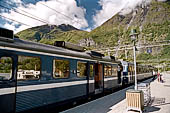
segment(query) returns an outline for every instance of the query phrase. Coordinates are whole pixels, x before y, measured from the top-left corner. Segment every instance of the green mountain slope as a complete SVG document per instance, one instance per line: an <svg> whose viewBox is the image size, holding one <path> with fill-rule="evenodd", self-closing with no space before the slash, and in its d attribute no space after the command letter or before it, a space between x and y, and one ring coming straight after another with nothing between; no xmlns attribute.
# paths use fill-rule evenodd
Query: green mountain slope
<svg viewBox="0 0 170 113"><path fill-rule="evenodd" d="M91 32L90 33L91 36L97 41L103 43L103 44L108 46L112 46L116 44L118 40L120 40L122 44L129 43L130 43L130 39L129 35L130 31L131 28L135 28L138 30L140 41L144 41L144 38L149 41L155 41L167 39L167 40L170 39L170 3L168 2L160 2L152 1L152 3L148 6L138 6L134 11L129 14L126 15L122 15L118 14L114 16L102 25Z"/></svg>
<svg viewBox="0 0 170 113"><path fill-rule="evenodd" d="M55 40L56 41L65 41L73 43L78 43L78 40L83 38L88 32L79 30L79 29L72 27L74 26L68 25L63 24L58 26L54 25L50 25L52 26L46 25L40 26L24 30L16 34L18 36L22 39L27 40L43 43L49 44L53 44Z"/></svg>
<svg viewBox="0 0 170 113"><path fill-rule="evenodd" d="M157 42L168 40L170 40L170 2L158 2L154 0L153 0L150 5L146 6L143 5L139 6L135 9L130 14L122 15L120 13L114 16L106 22L100 26L89 33L89 37L90 36L97 42L106 47L112 47L119 44L117 43L119 42L121 46L122 45L131 45L132 43L130 37L129 38L130 30L133 28L137 29L137 31L139 34L137 44L138 46L143 45L160 44ZM137 59L140 60L160 59L164 59L169 58L170 54L170 46L162 46L160 47L154 47L152 48L152 52L151 54L147 53L147 48L143 48L138 50L137 55ZM133 55L132 50L127 50L128 59L132 61ZM125 51L120 51L119 54L119 58L125 58ZM110 54L115 54L115 52L114 52Z"/></svg>
<svg viewBox="0 0 170 113"><path fill-rule="evenodd" d="M95 45L89 48L114 47L112 46L118 45L118 42L120 42L120 45L131 45L132 43L130 37L129 38L130 31L132 28L136 28L138 33L139 33L137 45L142 45L147 44L145 45L156 43L165 40L170 40L170 3L169 1L165 2L159 2L156 0L152 0L151 4L146 6L144 4L135 8L130 14L122 15L119 13L117 14L97 28L90 32L82 31L75 28L69 25L53 26L47 26L47 25L31 28L18 33L16 34L22 39L36 41L43 43L49 44L53 44L53 42L57 40L61 41L61 40L74 43L79 43L79 41L86 38L90 38L95 41ZM164 47L158 47L152 48L152 53L148 54L146 51L147 48L140 49L137 55L137 59L140 60L158 59L163 58L169 58L170 54L169 50L170 46L166 46ZM125 58L124 52L122 51L120 52L119 53L119 58ZM128 53L128 58L131 58L130 60L132 60L132 52L130 49L127 53ZM116 53L110 53L114 55Z"/></svg>

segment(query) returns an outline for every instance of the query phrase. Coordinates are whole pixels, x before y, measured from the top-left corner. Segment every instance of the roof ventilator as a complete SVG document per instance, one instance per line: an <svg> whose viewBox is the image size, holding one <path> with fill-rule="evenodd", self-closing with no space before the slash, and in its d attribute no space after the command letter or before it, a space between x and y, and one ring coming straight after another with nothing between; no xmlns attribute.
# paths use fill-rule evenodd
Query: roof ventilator
<svg viewBox="0 0 170 113"><path fill-rule="evenodd" d="M80 46L70 43L63 41L55 41L54 44L54 46L61 47L68 49L77 51L81 52L85 52L85 48L81 46Z"/></svg>
<svg viewBox="0 0 170 113"><path fill-rule="evenodd" d="M88 51L87 53L93 57L97 58L101 58L104 57L104 54L98 53L100 52L92 51Z"/></svg>
<svg viewBox="0 0 170 113"><path fill-rule="evenodd" d="M0 28L0 40L2 41L13 42L14 38L14 34L12 30L4 29L5 28Z"/></svg>

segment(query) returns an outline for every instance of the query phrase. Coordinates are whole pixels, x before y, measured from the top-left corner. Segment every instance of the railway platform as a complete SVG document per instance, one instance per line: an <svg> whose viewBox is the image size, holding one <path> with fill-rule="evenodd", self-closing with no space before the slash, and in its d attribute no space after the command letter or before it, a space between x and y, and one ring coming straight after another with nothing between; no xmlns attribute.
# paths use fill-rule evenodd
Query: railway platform
<svg viewBox="0 0 170 113"><path fill-rule="evenodd" d="M76 107L62 112L60 113L139 113L136 111L127 111L127 106L125 94L128 89L133 89L134 87L135 86L131 86L129 87L124 89L109 95L103 97L93 101L87 103ZM162 78L164 82L162 83L157 81L157 79L156 78L153 82L152 78L145 81L144 82L150 83L151 96L151 100L149 104L148 105L144 107L144 109L143 113L170 113L170 76L170 72L166 72L162 73Z"/></svg>

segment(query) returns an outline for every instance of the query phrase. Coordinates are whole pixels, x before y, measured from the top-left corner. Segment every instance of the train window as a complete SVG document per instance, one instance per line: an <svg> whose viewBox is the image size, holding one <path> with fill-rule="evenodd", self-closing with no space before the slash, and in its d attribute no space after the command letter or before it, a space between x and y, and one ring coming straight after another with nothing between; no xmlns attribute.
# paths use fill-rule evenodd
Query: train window
<svg viewBox="0 0 170 113"><path fill-rule="evenodd" d="M132 71L132 67L130 66L129 65L128 72L131 72Z"/></svg>
<svg viewBox="0 0 170 113"><path fill-rule="evenodd" d="M111 65L105 65L104 68L104 76L112 76L112 70Z"/></svg>
<svg viewBox="0 0 170 113"><path fill-rule="evenodd" d="M118 69L116 65L112 65L112 76L117 76L117 71Z"/></svg>
<svg viewBox="0 0 170 113"><path fill-rule="evenodd" d="M18 66L17 79L20 80L32 80L39 79L40 77L40 73L41 61L39 57L25 56L18 56Z"/></svg>
<svg viewBox="0 0 170 113"><path fill-rule="evenodd" d="M11 79L12 75L12 58L10 57L1 57L0 60L0 80L7 80Z"/></svg>
<svg viewBox="0 0 170 113"><path fill-rule="evenodd" d="M90 64L90 77L93 77L94 75L94 65L92 64Z"/></svg>
<svg viewBox="0 0 170 113"><path fill-rule="evenodd" d="M104 76L107 76L107 66L105 64L104 69Z"/></svg>
<svg viewBox="0 0 170 113"><path fill-rule="evenodd" d="M86 68L87 70L86 64L87 63L78 61L77 66L77 76L80 77L86 77Z"/></svg>
<svg viewBox="0 0 170 113"><path fill-rule="evenodd" d="M53 77L56 78L68 78L69 77L70 69L69 67L70 63L68 60L63 60L55 59L53 62Z"/></svg>

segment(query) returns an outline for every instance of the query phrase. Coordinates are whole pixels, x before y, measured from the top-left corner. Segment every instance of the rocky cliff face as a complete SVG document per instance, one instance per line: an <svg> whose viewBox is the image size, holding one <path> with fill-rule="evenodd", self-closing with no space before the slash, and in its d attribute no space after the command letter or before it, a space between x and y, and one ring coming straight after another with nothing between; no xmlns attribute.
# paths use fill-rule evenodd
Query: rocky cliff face
<svg viewBox="0 0 170 113"><path fill-rule="evenodd" d="M152 41L168 39L169 35L169 32L164 33L166 32L159 33L159 29L160 31L164 31L162 29L168 30L170 19L170 5L169 1L167 2L158 2L154 0L149 4L145 5L146 4L142 4L134 9L128 14L123 15L121 12L114 16L102 25L91 32L91 34L96 40L99 36L103 36L106 40L114 39L112 40L116 43L109 43L115 45L116 44L118 40L122 40L121 42L122 44L127 43L131 40L129 38L128 36L131 28L135 28L138 30L139 36L139 37L145 37L145 43L146 41L147 40ZM140 39L144 41L143 38Z"/></svg>
<svg viewBox="0 0 170 113"><path fill-rule="evenodd" d="M101 46L101 45L106 47L118 45L118 41L120 45L128 45L132 44L130 37L129 38L130 30L133 28L137 29L138 34L139 33L137 45L138 46L144 45L159 44L158 42L169 40L170 40L170 1L162 2L154 0L153 0L148 4L143 4L139 5L130 12L126 14L124 14L120 12L114 16L102 25L90 32L90 36ZM146 59L155 58L154 56L158 54L159 54L160 57L166 56L165 55L169 54L169 53L166 48L166 52L164 52L165 47L153 47L152 49L152 53L150 54L147 53L147 48L140 49L138 52L138 59ZM123 50L120 54L124 59L125 56ZM129 55L131 55L131 51L128 51ZM143 56L139 53L144 53L144 55ZM124 10L126 9L121 9ZM113 55L115 54L114 52Z"/></svg>

